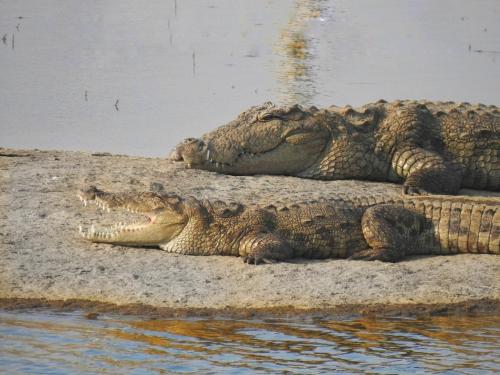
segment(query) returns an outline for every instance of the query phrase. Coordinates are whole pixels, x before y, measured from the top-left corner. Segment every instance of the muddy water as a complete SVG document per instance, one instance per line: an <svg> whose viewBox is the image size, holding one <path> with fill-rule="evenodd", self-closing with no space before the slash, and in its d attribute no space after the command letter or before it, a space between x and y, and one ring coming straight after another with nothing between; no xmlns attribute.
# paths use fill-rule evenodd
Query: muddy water
<svg viewBox="0 0 500 375"><path fill-rule="evenodd" d="M86 320L81 313L38 312L0 312L0 368L7 373L52 373L56 374L79 373L164 373L179 372L202 373L275 373L285 371L292 373L318 373L335 371L353 373L367 372L374 373L494 373L500 371L500 320L499 316L467 317L437 317L421 319L382 319L344 318L333 320L322 319L226 320L149 320L100 315L97 320Z"/></svg>
<svg viewBox="0 0 500 375"><path fill-rule="evenodd" d="M500 2L496 0L467 1L463 0L390 0L381 2L337 0L152 0L145 4L131 0L113 1L1 0L0 6L0 146L50 149L93 150L149 156L164 156L181 138L198 135L228 121L247 107L270 100L283 104L300 103L305 105L360 104L382 98L427 98L500 104Z"/></svg>

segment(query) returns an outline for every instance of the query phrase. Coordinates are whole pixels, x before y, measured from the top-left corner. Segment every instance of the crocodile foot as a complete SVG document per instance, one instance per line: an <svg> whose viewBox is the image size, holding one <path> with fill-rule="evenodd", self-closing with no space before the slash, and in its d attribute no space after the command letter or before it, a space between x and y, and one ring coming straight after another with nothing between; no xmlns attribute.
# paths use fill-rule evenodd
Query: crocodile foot
<svg viewBox="0 0 500 375"><path fill-rule="evenodd" d="M251 265L256 265L265 263L266 264L273 264L278 262L277 260L268 258L264 258L259 256L252 255L250 256L244 257L242 258L244 262L245 263Z"/></svg>
<svg viewBox="0 0 500 375"><path fill-rule="evenodd" d="M355 253L348 258L350 260L365 260L372 261L377 260L385 262L398 262L403 258L403 254L399 251L395 249L390 248L374 249L369 248L369 249L359 251Z"/></svg>
<svg viewBox="0 0 500 375"><path fill-rule="evenodd" d="M402 191L403 195L430 195L431 193L424 189L420 187L404 185Z"/></svg>

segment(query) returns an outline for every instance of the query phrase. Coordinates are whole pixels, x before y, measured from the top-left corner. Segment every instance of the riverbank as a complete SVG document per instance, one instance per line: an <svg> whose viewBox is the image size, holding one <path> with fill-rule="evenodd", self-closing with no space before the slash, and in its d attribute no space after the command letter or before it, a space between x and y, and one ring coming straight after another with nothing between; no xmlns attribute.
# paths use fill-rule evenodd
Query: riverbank
<svg viewBox="0 0 500 375"><path fill-rule="evenodd" d="M400 193L400 185L350 181L325 182L273 176L241 177L219 175L209 172L183 169L182 164L173 164L164 159L134 157L96 153L0 149L0 307L53 307L69 305L73 308L106 309L120 311L132 306L144 310L164 311L164 315L179 313L254 312L326 311L333 312L441 311L445 310L472 311L484 309L500 311L500 256L466 254L453 256L415 257L396 264L340 260L311 261L297 260L288 263L254 266L244 265L240 258L215 256L205 257L180 256L153 249L128 248L84 242L78 235L78 224L108 216L92 207L83 207L76 196L77 189L91 184L110 191L162 190L211 199L227 199L263 204L321 199L333 191L360 196L367 194L396 195Z"/></svg>

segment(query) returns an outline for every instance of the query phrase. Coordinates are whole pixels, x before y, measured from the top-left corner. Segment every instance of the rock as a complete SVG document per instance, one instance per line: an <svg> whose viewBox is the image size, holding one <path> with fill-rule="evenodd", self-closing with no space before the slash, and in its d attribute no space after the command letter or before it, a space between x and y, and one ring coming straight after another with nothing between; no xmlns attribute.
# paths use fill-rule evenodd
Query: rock
<svg viewBox="0 0 500 375"><path fill-rule="evenodd" d="M2 234L0 241L0 306L14 306L40 304L49 304L53 301L70 301L60 305L85 306L91 302L179 309L244 309L289 312L293 309L326 309L364 311L379 309L391 310L396 306L417 310L422 306L475 305L486 300L489 305L500 306L500 256L464 254L447 257L414 257L397 264L341 260L309 261L303 260L259 266L247 266L237 257L198 257L170 254L154 249L93 245L78 237L78 226L82 221L103 220L107 214L90 207L84 207L76 196L77 189L90 184L112 191L160 189L196 197L258 203L263 205L327 199L329 191L363 196L367 191L380 194L400 194L400 185L353 181L317 181L278 176L228 177L205 171L184 169L184 165L157 158L144 158L110 155L95 157L90 153L0 149L0 206ZM40 183L55 175L62 177L52 181L50 190ZM50 288L46 288L46 275L52 275ZM479 194L473 191L462 191L466 194ZM483 195L500 195L484 191Z"/></svg>

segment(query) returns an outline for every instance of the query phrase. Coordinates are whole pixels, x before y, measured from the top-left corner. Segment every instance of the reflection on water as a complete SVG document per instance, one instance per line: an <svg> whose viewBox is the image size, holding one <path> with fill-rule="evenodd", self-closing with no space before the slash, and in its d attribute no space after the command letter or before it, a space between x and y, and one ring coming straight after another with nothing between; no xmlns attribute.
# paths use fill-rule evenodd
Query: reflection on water
<svg viewBox="0 0 500 375"><path fill-rule="evenodd" d="M279 39L275 46L277 52L281 57L277 71L278 80L281 85L279 91L277 100L282 104L287 104L292 105L296 103L303 105L312 105L316 94L315 81L314 73L312 63L312 45L315 41L309 34L312 21L326 22L327 20L325 13L325 2L312 0L297 0L288 24L281 31Z"/></svg>
<svg viewBox="0 0 500 375"><path fill-rule="evenodd" d="M388 0L376 2L369 0L151 0L146 3L129 0L82 1L78 0L2 0L0 16L0 146L105 151L135 155L163 156L184 137L197 136L227 122L249 107L270 100L279 103L324 106L350 104L355 106L383 98L388 100L408 98L500 103L500 65L497 60L500 49L500 0L482 0L479 6L471 0Z"/></svg>
<svg viewBox="0 0 500 375"><path fill-rule="evenodd" d="M436 317L421 319L384 319L346 318L338 320L314 319L218 320L187 319L183 320L141 320L112 316L100 316L98 320L85 320L80 313L63 314L48 312L16 313L0 311L0 365L3 371L29 373L76 373L80 372L119 373L125 370L160 373L176 372L219 373L223 372L262 373L288 371L292 373L316 373L324 371L370 372L381 373L409 372L424 373L449 371L463 373L500 372L500 316L466 317Z"/></svg>
<svg viewBox="0 0 500 375"><path fill-rule="evenodd" d="M496 88L500 79L500 69L495 58L500 54L500 25L497 18L500 11L500 2L492 0L481 1L481 7L466 1L445 0L441 1L423 0L418 2L394 0L375 3L369 0L296 0L289 22L282 30L275 46L279 61L275 72L279 83L277 98L281 103L323 106L349 104L358 105L383 98L389 100L406 98L465 101L498 104L500 95Z"/></svg>

